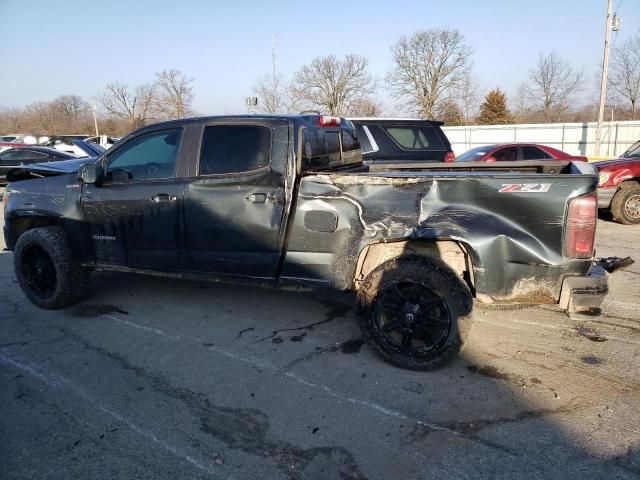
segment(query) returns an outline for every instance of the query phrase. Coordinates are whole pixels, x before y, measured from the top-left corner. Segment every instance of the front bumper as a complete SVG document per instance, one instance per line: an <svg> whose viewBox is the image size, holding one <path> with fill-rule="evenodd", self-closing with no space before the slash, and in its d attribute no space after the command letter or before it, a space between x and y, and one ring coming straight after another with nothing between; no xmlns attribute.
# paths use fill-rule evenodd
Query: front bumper
<svg viewBox="0 0 640 480"><path fill-rule="evenodd" d="M605 296L608 292L608 282L605 270L600 265L592 265L588 271L586 276L574 276L566 277L563 281L559 303L560 307L569 313L590 312L599 309Z"/></svg>
<svg viewBox="0 0 640 480"><path fill-rule="evenodd" d="M613 197L617 191L619 187L613 187L611 188L597 188L598 209L608 209Z"/></svg>

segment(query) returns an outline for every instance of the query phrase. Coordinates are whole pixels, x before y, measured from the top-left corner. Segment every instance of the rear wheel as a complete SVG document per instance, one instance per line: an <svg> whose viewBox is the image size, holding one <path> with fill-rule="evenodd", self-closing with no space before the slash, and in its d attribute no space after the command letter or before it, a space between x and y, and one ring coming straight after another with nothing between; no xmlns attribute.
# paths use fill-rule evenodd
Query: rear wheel
<svg viewBox="0 0 640 480"><path fill-rule="evenodd" d="M640 184L633 182L628 183L623 183L612 199L610 208L613 218L618 222L624 224L636 224L640 223Z"/></svg>
<svg viewBox="0 0 640 480"><path fill-rule="evenodd" d="M59 227L44 227L26 231L18 238L14 251L14 266L19 285L30 301L41 308L52 309L62 308L75 303L84 296L88 288L89 278L89 271L82 267L71 251L64 231Z"/></svg>
<svg viewBox="0 0 640 480"><path fill-rule="evenodd" d="M387 262L376 269L367 277L358 295L360 327L367 342L383 359L402 368L417 370L434 370L454 357L462 350L469 335L471 327L473 301L469 289L451 270L436 260L413 257L406 257Z"/></svg>

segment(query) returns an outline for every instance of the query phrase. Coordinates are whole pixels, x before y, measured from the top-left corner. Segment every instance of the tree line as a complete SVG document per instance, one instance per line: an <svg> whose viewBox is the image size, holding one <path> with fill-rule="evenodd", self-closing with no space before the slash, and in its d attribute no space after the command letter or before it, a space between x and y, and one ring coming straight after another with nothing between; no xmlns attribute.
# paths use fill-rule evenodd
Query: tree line
<svg viewBox="0 0 640 480"><path fill-rule="evenodd" d="M193 114L191 106L194 95L192 84L194 80L178 70L172 69L156 73L153 81L140 85L132 86L122 81L114 81L107 84L101 92L88 102L76 95L63 95L49 102L39 101L22 108L8 109L0 113L0 132L9 133L29 132L36 135L53 134L57 135L95 133L95 121L97 120L100 134L120 136L146 124L164 120L189 116Z"/></svg>
<svg viewBox="0 0 640 480"><path fill-rule="evenodd" d="M473 50L459 30L431 29L404 36L391 46L392 60L391 68L383 78L375 78L369 71L369 60L364 56L349 54L341 58L331 55L315 58L303 66L289 79L280 74L266 75L254 83L253 91L258 100L257 111L269 113L294 113L312 109L328 114L350 116L379 116L386 113L376 96L384 89L397 103L397 108L421 118L442 120L451 125L475 124L546 123L565 121L591 121L596 120L599 77L593 81L593 101L576 108L577 96L588 88L585 72L577 69L555 52L541 53L510 99L498 85L483 95L479 80L473 70ZM75 95L63 95L49 102L36 102L21 109L11 109L0 112L0 132L77 133L93 131L94 112L104 134L121 135L148 123L192 115L193 79L176 69L157 72L153 80L142 85L132 86L122 81L111 81L90 103ZM616 110L616 119L638 119L637 103L640 92L640 32L611 51L607 106Z"/></svg>
<svg viewBox="0 0 640 480"><path fill-rule="evenodd" d="M396 100L400 109L422 118L443 120L450 125L474 124L549 123L563 121L595 121L597 113L597 92L594 88L593 101L576 108L577 96L587 88L584 71L577 69L555 52L541 53L511 99L497 86L482 97L480 83L473 71L473 50L458 30L432 29L401 37L392 47L392 67L381 81L368 72L368 58L352 54L339 58L333 55L318 57L299 69L289 82L281 75L264 77L255 83L253 90L261 103L260 110L271 113L290 113L309 108L330 114L352 116L376 116L384 113L381 105L375 98L381 86ZM607 108L614 108L618 119L638 119L637 102L640 91L640 33L611 50Z"/></svg>

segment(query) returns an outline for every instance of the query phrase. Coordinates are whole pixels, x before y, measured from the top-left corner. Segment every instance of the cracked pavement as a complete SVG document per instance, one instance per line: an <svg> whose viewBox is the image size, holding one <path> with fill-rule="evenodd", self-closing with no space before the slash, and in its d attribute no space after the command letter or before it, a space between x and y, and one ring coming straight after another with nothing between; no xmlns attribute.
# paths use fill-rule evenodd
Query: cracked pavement
<svg viewBox="0 0 640 480"><path fill-rule="evenodd" d="M633 256L638 263L610 275L610 292L600 317L577 316L570 318L550 306L509 311L477 310L472 340L462 357L439 371L427 373L403 371L381 362L360 339L350 295L318 293L304 294L107 273L93 275L91 296L79 305L60 311L41 311L27 302L14 280L11 252L0 253L1 300L4 306L0 324L0 478L100 479L105 478L361 479L562 478L637 479L640 475L640 246L640 226L628 227L601 220L598 225L598 256Z"/></svg>

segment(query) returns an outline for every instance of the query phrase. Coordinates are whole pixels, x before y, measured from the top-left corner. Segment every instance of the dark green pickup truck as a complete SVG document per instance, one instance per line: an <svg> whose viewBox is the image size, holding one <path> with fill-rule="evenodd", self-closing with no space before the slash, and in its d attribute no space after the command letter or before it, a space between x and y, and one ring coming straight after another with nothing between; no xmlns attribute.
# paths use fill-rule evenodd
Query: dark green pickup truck
<svg viewBox="0 0 640 480"><path fill-rule="evenodd" d="M6 244L14 253L16 275L25 295L42 308L62 308L79 300L88 290L91 270L114 270L168 276L260 284L283 288L328 288L356 291L360 323L366 340L383 358L404 368L432 370L459 352L469 335L474 303L554 303L567 310L597 309L608 289L604 270L593 265L597 176L593 167L583 162L514 162L508 165L425 163L363 166L359 138L352 123L342 118L313 115L192 118L156 124L137 130L93 162L78 160L30 166L11 171L4 201Z"/></svg>

